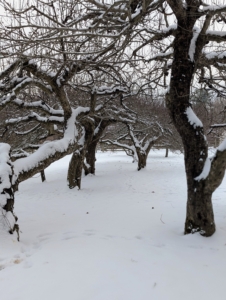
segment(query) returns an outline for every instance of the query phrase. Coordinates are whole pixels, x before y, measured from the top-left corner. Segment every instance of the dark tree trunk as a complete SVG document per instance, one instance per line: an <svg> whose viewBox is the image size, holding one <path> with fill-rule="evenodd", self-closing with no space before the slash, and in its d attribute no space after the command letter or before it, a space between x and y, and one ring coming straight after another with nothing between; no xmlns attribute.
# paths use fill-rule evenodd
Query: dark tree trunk
<svg viewBox="0 0 226 300"><path fill-rule="evenodd" d="M41 178L42 182L46 181L45 172L44 168L40 173L41 174Z"/></svg>
<svg viewBox="0 0 226 300"><path fill-rule="evenodd" d="M69 188L71 189L77 186L79 190L81 187L81 183L82 173L84 158L84 148L82 151L78 151L74 152L71 158L69 165L68 172L68 176L67 176Z"/></svg>
<svg viewBox="0 0 226 300"><path fill-rule="evenodd" d="M67 180L68 178L69 188L71 189L77 186L80 190L81 186L82 171L83 169L85 156L87 147L90 143L92 140L94 132L95 127L94 126L94 119L88 118L84 119L82 124L84 128L85 131L84 142L80 149L73 153L72 157L69 164L68 173Z"/></svg>
<svg viewBox="0 0 226 300"><path fill-rule="evenodd" d="M215 232L215 228L214 217L211 199L212 193L206 193L206 185L205 179L199 181L195 179L202 172L208 153L208 146L206 141L202 124L198 122L193 122L194 118L189 118L186 113L189 108L191 112L190 95L190 90L192 78L195 70L195 62L191 61L189 54L190 43L193 36L192 30L196 19L191 14L190 19L188 18L183 23L180 19L178 22L178 29L174 43L174 59L172 65L172 72L169 92L166 96L166 103L171 115L173 121L182 139L184 147L185 170L186 170L188 196L187 201L187 213L184 232L186 233L200 232L201 235L210 236ZM197 47L195 56L200 55L201 51Z"/></svg>
<svg viewBox="0 0 226 300"><path fill-rule="evenodd" d="M146 153L137 151L138 163L138 171L146 167L147 157L148 155Z"/></svg>
<svg viewBox="0 0 226 300"><path fill-rule="evenodd" d="M157 141L162 137L160 136L155 140L153 140L151 141L146 149L147 150L143 150L142 148L137 147L135 141L134 144L136 151L138 159L138 171L141 170L141 169L146 167L146 166L148 155L151 149L154 145L156 142Z"/></svg>
<svg viewBox="0 0 226 300"><path fill-rule="evenodd" d="M91 136L93 137L88 139L88 140L85 157L86 159L86 163L88 164L84 164L85 175L91 174L95 175L95 171L96 153L96 148L99 141L103 133L107 126L108 126L111 124L116 122L116 120L110 119L106 120L102 120L98 118L96 118L95 121L95 125L96 129L98 126L98 131L94 134Z"/></svg>
<svg viewBox="0 0 226 300"><path fill-rule="evenodd" d="M168 147L166 147L165 157L168 157L168 153L169 151Z"/></svg>
<svg viewBox="0 0 226 300"><path fill-rule="evenodd" d="M191 187L188 187L188 191L187 212L185 224L185 234L193 233L196 232L200 232L201 235L207 236L211 236L215 231L215 227L213 211L212 204L212 194L205 194L205 193L202 188L199 192L197 192L191 191Z"/></svg>
<svg viewBox="0 0 226 300"><path fill-rule="evenodd" d="M98 143L99 139L97 141L97 139L93 141L87 146L86 155L86 164L87 162L85 169L85 175L91 174L95 175L95 166L96 156L95 158L96 151L96 147Z"/></svg>

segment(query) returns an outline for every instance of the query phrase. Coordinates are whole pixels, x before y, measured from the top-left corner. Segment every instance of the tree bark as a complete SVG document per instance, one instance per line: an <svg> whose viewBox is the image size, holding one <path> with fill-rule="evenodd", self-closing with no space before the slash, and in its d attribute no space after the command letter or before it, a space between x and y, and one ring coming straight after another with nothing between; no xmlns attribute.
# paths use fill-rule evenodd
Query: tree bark
<svg viewBox="0 0 226 300"><path fill-rule="evenodd" d="M191 190L191 187L188 187L188 192L187 211L185 225L185 234L193 233L198 232L202 235L205 236L211 236L215 231L215 227L213 211L212 204L212 194L207 194L202 190L204 189L200 189L200 191L195 192Z"/></svg>
<svg viewBox="0 0 226 300"><path fill-rule="evenodd" d="M69 188L71 189L77 186L79 190L81 187L81 185L82 171L85 153L84 154L84 149L80 150L82 151L78 151L74 152L69 163L68 174L68 176L67 176Z"/></svg>
<svg viewBox="0 0 226 300"><path fill-rule="evenodd" d="M45 172L44 168L42 171L41 169L40 175L41 173L41 178L42 182L46 181Z"/></svg>
<svg viewBox="0 0 226 300"><path fill-rule="evenodd" d="M146 167L147 157L148 155L147 154L143 152L137 151L138 163L138 171L142 170L141 169Z"/></svg>
<svg viewBox="0 0 226 300"><path fill-rule="evenodd" d="M96 148L103 133L107 126L108 126L111 124L116 122L116 120L112 119L102 120L99 118L95 118L95 127L99 129L98 130L95 134L93 132L92 139L89 139L89 142L88 142L85 156L87 164L87 165L84 164L85 175L91 174L95 175L95 171L96 153Z"/></svg>
<svg viewBox="0 0 226 300"><path fill-rule="evenodd" d="M91 142L93 137L95 127L94 126L94 119L90 118L89 118L82 120L81 124L85 133L84 134L84 140L83 145L81 145L80 149L73 153L72 157L69 164L68 173L67 180L68 178L69 188L71 189L77 186L80 190L81 186L82 170L84 165L84 161L86 153L87 147Z"/></svg>
<svg viewBox="0 0 226 300"><path fill-rule="evenodd" d="M91 174L95 175L95 167L96 155L95 157L96 151L96 147L98 143L99 139L97 140L98 139L94 140L87 146L86 155L86 162L88 165L88 166L86 165L85 171L85 175Z"/></svg>
<svg viewBox="0 0 226 300"><path fill-rule="evenodd" d="M168 157L168 153L169 151L168 147L166 147L165 157Z"/></svg>
<svg viewBox="0 0 226 300"><path fill-rule="evenodd" d="M184 149L185 166L187 181L187 188L188 192L187 197L187 212L184 231L186 235L188 233L199 232L204 236L211 236L215 231L214 217L211 199L212 192L206 192L206 182L204 179L199 181L195 179L202 171L208 155L208 147L204 133L203 126L199 123L193 123L186 113L187 109L191 109L190 98L190 90L192 79L195 69L195 59L194 63L189 56L190 43L193 36L193 27L196 19L191 15L185 19L178 21L178 28L174 43L174 57L172 65L172 72L171 76L170 89L166 97L166 103L175 126L182 138ZM196 44L196 56L201 55L201 51Z"/></svg>
<svg viewBox="0 0 226 300"><path fill-rule="evenodd" d="M0 151L2 155L0 165L1 163L1 170L3 170L3 174L0 174L0 193L2 196L2 204L0 204L0 213L2 216L8 228L9 233L11 234L15 231L17 232L18 242L19 240L19 226L17 223L18 219L14 213L14 196L15 190L13 189L12 180L13 174L14 172L12 163L10 159L11 154L11 150L9 145L8 144L0 143Z"/></svg>

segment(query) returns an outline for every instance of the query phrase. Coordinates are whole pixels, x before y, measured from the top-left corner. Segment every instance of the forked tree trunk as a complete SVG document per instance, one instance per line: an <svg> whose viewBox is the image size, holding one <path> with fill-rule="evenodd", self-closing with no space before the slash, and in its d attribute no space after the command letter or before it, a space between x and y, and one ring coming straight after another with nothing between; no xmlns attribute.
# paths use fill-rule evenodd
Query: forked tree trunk
<svg viewBox="0 0 226 300"><path fill-rule="evenodd" d="M75 151L72 156L69 164L68 173L67 180L68 178L69 188L71 189L77 186L80 190L81 186L82 171L83 169L85 156L87 147L90 143L92 140L94 132L94 121L92 118L88 118L83 120L83 126L85 131L84 138L84 143L81 147L80 150Z"/></svg>
<svg viewBox="0 0 226 300"><path fill-rule="evenodd" d="M96 148L103 133L107 126L108 126L111 124L116 122L116 120L110 119L106 120L96 119L95 121L95 125L98 129L96 133L92 135L92 134L89 135L93 137L86 140L88 140L85 157L86 159L86 163L88 164L84 164L84 167L85 175L91 174L95 175L95 171L96 153Z"/></svg>
<svg viewBox="0 0 226 300"><path fill-rule="evenodd" d="M207 191L205 178L199 181L195 178L201 174L208 155L208 148L202 124L194 114L191 108L190 99L190 90L192 78L195 70L195 62L192 62L189 56L190 43L193 36L193 28L195 20L191 13L190 19L183 20L178 21L178 29L174 43L174 57L172 65L172 72L170 85L170 89L166 96L166 103L171 115L173 121L182 139L184 147L184 152L185 166L187 181L187 212L185 224L185 234L196 232L200 232L201 235L210 236L215 232L215 228L214 217L211 198L213 191ZM201 55L201 49L196 45L196 55Z"/></svg>

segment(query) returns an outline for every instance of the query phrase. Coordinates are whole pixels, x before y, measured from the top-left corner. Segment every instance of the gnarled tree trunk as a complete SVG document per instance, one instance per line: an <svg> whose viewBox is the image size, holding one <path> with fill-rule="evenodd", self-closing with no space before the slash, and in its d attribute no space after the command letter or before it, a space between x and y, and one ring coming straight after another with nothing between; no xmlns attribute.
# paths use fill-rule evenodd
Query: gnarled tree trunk
<svg viewBox="0 0 226 300"><path fill-rule="evenodd" d="M69 164L68 172L68 176L67 176L69 188L71 189L77 186L80 190L81 186L81 182L83 165L85 153L85 149L83 149L80 151L78 150L73 153Z"/></svg>
<svg viewBox="0 0 226 300"><path fill-rule="evenodd" d="M172 65L172 72L171 76L170 89L166 96L166 103L174 123L182 139L184 147L184 152L185 166L187 181L187 214L185 224L185 234L199 231L201 235L210 236L215 232L215 224L211 198L212 192L206 190L206 182L205 178L199 180L195 179L201 174L208 155L208 147L204 133L203 127L201 122L192 111L190 101L190 91L192 79L195 69L195 58L201 54L198 44L204 41L198 39L196 43L196 49L194 62L189 56L190 44L193 37L193 27L197 18L190 13L189 17L178 19L178 28L174 43L174 57Z"/></svg>
<svg viewBox="0 0 226 300"><path fill-rule="evenodd" d="M86 155L85 154L86 159L86 163L84 167L85 171L85 175L92 174L94 175L95 174L95 170L96 152L96 147L98 143L99 139L94 139L96 140L92 140L92 142L87 146Z"/></svg>
<svg viewBox="0 0 226 300"><path fill-rule="evenodd" d="M14 213L14 195L15 191L13 187L12 180L13 175L14 171L13 170L13 166L11 162L10 157L11 150L9 145L4 143L0 143L0 154L1 152L0 163L1 170L0 179L0 212L2 215L3 219L2 219L8 228L9 233L11 234L15 231L17 232L18 240L19 242L19 226L17 223L18 219Z"/></svg>
<svg viewBox="0 0 226 300"><path fill-rule="evenodd" d="M144 152L137 150L138 164L138 171L142 170L141 169L146 167L147 157L148 156L146 152Z"/></svg>
<svg viewBox="0 0 226 300"><path fill-rule="evenodd" d="M69 185L69 188L73 188L77 186L80 190L81 186L82 171L83 169L85 156L86 154L87 147L90 143L92 140L94 132L95 127L94 126L94 119L90 118L86 118L88 119L84 119L81 123L85 132L84 134L84 138L83 145L81 145L80 149L74 152L70 161L68 171L68 175L67 177Z"/></svg>
<svg viewBox="0 0 226 300"><path fill-rule="evenodd" d="M116 122L116 120L110 119L106 120L102 120L98 118L96 118L95 121L96 128L98 128L98 129L95 133L90 141L87 145L86 154L85 156L86 160L86 164L84 164L85 175L91 174L95 175L95 171L96 153L96 148L103 133L107 126L108 126L111 124Z"/></svg>

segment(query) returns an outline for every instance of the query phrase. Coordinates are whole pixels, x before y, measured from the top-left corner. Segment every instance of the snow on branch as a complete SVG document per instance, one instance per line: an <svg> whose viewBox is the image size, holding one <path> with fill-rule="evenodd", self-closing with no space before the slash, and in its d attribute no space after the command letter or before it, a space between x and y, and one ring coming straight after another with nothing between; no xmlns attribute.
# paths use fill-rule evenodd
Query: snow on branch
<svg viewBox="0 0 226 300"><path fill-rule="evenodd" d="M217 128L226 127L226 123L222 123L224 124L215 124L211 125L211 128Z"/></svg>
<svg viewBox="0 0 226 300"><path fill-rule="evenodd" d="M206 6L201 6L203 7L198 9L200 10L197 10L201 13L203 13L207 14L208 12L216 14L216 13L225 12L226 10L226 5L208 5Z"/></svg>
<svg viewBox="0 0 226 300"><path fill-rule="evenodd" d="M198 177L194 179L198 181L202 180L206 180L205 187L207 193L213 193L216 189L221 183L224 177L226 166L226 138L216 149L214 156L210 158L208 156L207 158L204 165L203 169L201 173Z"/></svg>
<svg viewBox="0 0 226 300"><path fill-rule="evenodd" d="M33 120L33 119L38 121L39 122L46 123L50 123L50 122L62 124L64 121L64 117L59 117L55 116L45 117L39 116L37 113L33 112L28 115L28 116L16 118L9 119L5 122L7 125L12 124L14 124L22 122L27 122Z"/></svg>
<svg viewBox="0 0 226 300"><path fill-rule="evenodd" d="M226 59L226 51L220 52L221 53L217 52L214 51L209 53L204 53L205 57L209 60L213 59L216 60L222 60Z"/></svg>
<svg viewBox="0 0 226 300"><path fill-rule="evenodd" d="M5 206L6 202L5 200L2 200L6 198L6 196L5 194L1 194L5 188L6 189L7 189L11 187L9 177L12 176L12 170L10 164L10 154L9 156L10 150L10 145L4 143L0 143L0 204Z"/></svg>
<svg viewBox="0 0 226 300"><path fill-rule="evenodd" d="M43 101L26 102L20 99L16 98L16 99L12 101L12 103L24 108L33 108L35 109L40 108L46 112L53 115L59 115L63 116L64 114L63 110L58 110L54 109L48 105L48 104Z"/></svg>
<svg viewBox="0 0 226 300"><path fill-rule="evenodd" d="M210 162L206 161L203 171L199 176L200 177L204 177L200 179L206 179L205 187L207 193L213 193L216 189L221 183L223 179L225 174L226 164L226 138L218 147L215 154L210 160ZM209 170L210 168L209 173L208 172L208 168Z"/></svg>
<svg viewBox="0 0 226 300"><path fill-rule="evenodd" d="M107 94L111 94L121 92L127 93L129 91L128 87L123 86L119 86L115 85L117 86L113 85L115 86L104 86L98 87L94 86L92 90L92 93L94 93L98 95Z"/></svg>
<svg viewBox="0 0 226 300"><path fill-rule="evenodd" d="M226 150L226 138L217 148L217 150L222 152Z"/></svg>
<svg viewBox="0 0 226 300"><path fill-rule="evenodd" d="M187 115L188 122L195 128L199 127L203 127L203 125L201 121L196 115L192 109L193 108L189 107L185 110L185 114Z"/></svg>
<svg viewBox="0 0 226 300"><path fill-rule="evenodd" d="M16 225L17 218L14 214L13 211L14 197L14 193L12 189L12 177L13 175L12 164L10 160L10 150L11 152L10 145L9 145L5 143L0 143L0 216L1 220L4 224L4 225L8 227L10 233L13 233L16 229L18 236L18 241L19 239L19 228L17 224Z"/></svg>
<svg viewBox="0 0 226 300"><path fill-rule="evenodd" d="M7 67L6 69L1 72L0 73L0 80L4 79L6 77L13 71L14 71L14 68L15 70L20 62L20 59L18 59L13 62L13 63L8 66Z"/></svg>
<svg viewBox="0 0 226 300"><path fill-rule="evenodd" d="M172 50L170 50L164 53L165 52L162 52L157 54L149 59L148 60L149 62L153 60L163 60L167 58L168 60L171 56L172 57L174 51Z"/></svg>
<svg viewBox="0 0 226 300"><path fill-rule="evenodd" d="M201 180L205 180L209 174L211 167L211 159L208 157L207 157L205 162L204 165L203 169L200 175L195 178L195 180L199 181Z"/></svg>
<svg viewBox="0 0 226 300"><path fill-rule="evenodd" d="M196 42L200 33L201 29L195 26L194 25L193 32L193 36L190 43L189 54L190 59L193 63L194 61L194 57L196 49Z"/></svg>
<svg viewBox="0 0 226 300"><path fill-rule="evenodd" d="M15 185L17 180L22 181L28 178L28 175L33 175L50 165L54 161L64 156L73 152L74 148L79 136L78 130L76 126L76 119L81 113L85 113L89 111L89 108L79 107L77 109L73 109L71 117L67 120L67 126L64 135L62 139L56 141L52 141L41 145L38 150L27 157L16 160L13 164L14 170L13 181Z"/></svg>

